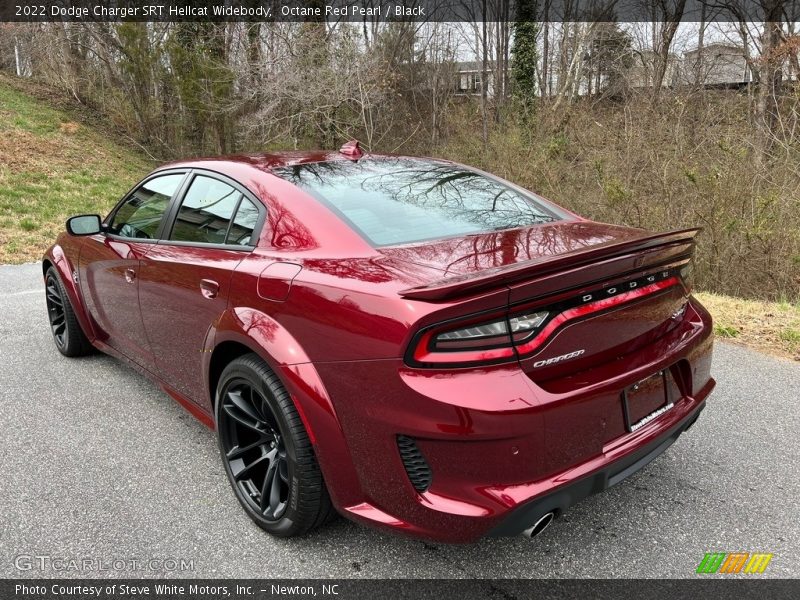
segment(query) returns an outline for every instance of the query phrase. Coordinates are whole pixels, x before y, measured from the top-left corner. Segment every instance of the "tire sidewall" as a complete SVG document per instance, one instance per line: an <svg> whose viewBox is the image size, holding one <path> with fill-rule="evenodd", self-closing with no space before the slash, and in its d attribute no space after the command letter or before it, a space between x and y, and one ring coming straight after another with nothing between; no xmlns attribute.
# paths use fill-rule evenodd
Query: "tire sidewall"
<svg viewBox="0 0 800 600"><path fill-rule="evenodd" d="M63 354L69 356L72 337L70 334L70 317L71 305L67 296L65 288L55 268L51 266L47 271L45 284L46 288L50 280L54 281L60 295L62 303L62 309L64 312L64 341L63 346L59 344L51 328L51 334L57 349ZM48 318L48 322L50 325L50 312L47 306Z"/></svg>

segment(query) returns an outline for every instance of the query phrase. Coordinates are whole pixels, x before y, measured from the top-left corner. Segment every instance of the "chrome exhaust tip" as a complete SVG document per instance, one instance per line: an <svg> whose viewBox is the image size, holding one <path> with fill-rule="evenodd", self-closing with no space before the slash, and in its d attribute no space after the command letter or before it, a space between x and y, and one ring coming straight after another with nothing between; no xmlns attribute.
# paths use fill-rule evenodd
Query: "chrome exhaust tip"
<svg viewBox="0 0 800 600"><path fill-rule="evenodd" d="M522 535L531 539L542 533L552 522L554 518L554 512L550 511L538 519L534 525L522 532Z"/></svg>

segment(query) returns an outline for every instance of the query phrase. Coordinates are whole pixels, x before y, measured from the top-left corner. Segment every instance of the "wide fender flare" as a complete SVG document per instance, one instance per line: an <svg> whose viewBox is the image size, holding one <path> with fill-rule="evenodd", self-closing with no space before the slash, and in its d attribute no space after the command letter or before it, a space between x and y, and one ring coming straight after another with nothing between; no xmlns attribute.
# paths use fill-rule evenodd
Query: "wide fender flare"
<svg viewBox="0 0 800 600"><path fill-rule="evenodd" d="M263 359L279 377L289 392L296 409L306 428L334 504L341 507L350 504L354 494L360 487L349 450L333 403L317 370L297 340L279 323L267 314L255 308L238 307L228 309L215 324L206 341L204 368L204 377L209 381L211 357L215 348L226 342L235 342L247 347ZM216 390L209 390L209 396L216 403Z"/></svg>
<svg viewBox="0 0 800 600"><path fill-rule="evenodd" d="M61 246L57 244L49 249L43 258L43 263L48 262L52 264L58 272L73 310L80 325L84 333L92 343L96 338L96 333L84 305L82 295L73 278L73 273L77 268L69 259ZM43 276L46 276L46 270Z"/></svg>

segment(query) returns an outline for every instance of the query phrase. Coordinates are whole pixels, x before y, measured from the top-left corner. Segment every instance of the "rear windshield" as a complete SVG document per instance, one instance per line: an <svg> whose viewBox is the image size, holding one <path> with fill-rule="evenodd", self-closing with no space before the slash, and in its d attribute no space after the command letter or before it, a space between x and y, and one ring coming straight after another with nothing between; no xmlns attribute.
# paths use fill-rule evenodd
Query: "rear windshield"
<svg viewBox="0 0 800 600"><path fill-rule="evenodd" d="M463 235L473 233L514 228L558 220L560 216L537 199L485 175L448 163L407 158L383 158L354 161L336 161L298 165L274 169L276 174L309 192L336 212L374 245L381 246Z"/></svg>

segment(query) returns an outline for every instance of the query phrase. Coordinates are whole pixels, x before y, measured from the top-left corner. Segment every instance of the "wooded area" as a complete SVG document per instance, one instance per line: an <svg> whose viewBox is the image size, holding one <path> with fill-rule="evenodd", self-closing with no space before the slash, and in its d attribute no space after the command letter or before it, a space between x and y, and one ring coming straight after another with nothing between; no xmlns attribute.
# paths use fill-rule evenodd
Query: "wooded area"
<svg viewBox="0 0 800 600"><path fill-rule="evenodd" d="M769 22L715 22L712 12L688 29L678 25L685 2L652 1L652 23L580 22L533 22L512 11L509 0L485 0L471 23L361 21L357 23L53 23L0 25L0 69L45 82L97 113L158 162L176 157L279 149L334 148L355 137L369 150L445 157L493 171L590 218L660 230L698 225L704 227L697 271L700 286L716 293L800 301L800 102L797 22L781 0L769 0Z"/></svg>

